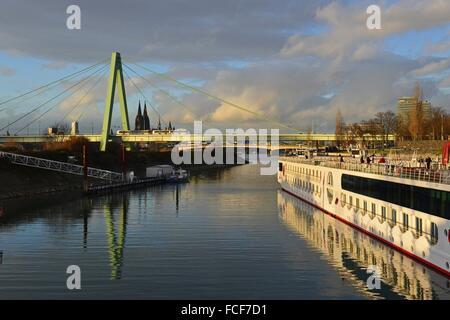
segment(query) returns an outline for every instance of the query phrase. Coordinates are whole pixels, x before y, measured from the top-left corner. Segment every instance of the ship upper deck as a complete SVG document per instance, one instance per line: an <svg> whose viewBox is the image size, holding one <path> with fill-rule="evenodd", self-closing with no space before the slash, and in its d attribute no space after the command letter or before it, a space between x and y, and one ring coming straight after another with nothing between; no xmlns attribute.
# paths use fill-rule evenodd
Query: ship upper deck
<svg viewBox="0 0 450 320"><path fill-rule="evenodd" d="M439 164L434 164L431 169L414 165L409 162L403 161L396 161L387 159L385 163L362 163L357 159L349 157L345 157L343 162L340 161L339 157L319 156L308 159L296 156L280 157L280 161L285 161L298 163L316 166L320 166L344 170L367 173L385 176L395 177L403 179L450 185L450 170Z"/></svg>

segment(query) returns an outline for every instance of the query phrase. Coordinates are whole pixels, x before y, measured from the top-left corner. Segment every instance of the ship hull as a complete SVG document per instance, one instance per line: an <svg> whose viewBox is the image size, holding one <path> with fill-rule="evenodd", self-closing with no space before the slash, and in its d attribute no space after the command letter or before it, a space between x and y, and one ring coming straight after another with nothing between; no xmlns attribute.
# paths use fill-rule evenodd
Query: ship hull
<svg viewBox="0 0 450 320"><path fill-rule="evenodd" d="M380 179L379 176L320 166L280 160L280 165L278 175L278 182L284 191L319 209L325 213L380 241L447 276L450 277L449 263L450 257L450 220L421 212L369 197L343 189L341 183L343 174L361 176ZM396 213L395 223L391 222L389 214L394 210ZM437 228L437 233L431 237L429 232L430 226ZM420 232L414 228L414 221L420 221ZM407 215L406 227L401 223L402 215ZM383 213L379 212L383 209Z"/></svg>

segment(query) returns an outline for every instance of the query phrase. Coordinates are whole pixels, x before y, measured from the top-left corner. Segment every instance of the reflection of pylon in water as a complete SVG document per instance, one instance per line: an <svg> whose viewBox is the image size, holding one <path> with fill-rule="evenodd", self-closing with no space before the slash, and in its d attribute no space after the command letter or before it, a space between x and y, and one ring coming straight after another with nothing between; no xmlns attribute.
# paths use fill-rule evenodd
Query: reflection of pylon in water
<svg viewBox="0 0 450 320"><path fill-rule="evenodd" d="M120 218L117 222L119 227L115 231L115 226L114 215L110 206L105 206L105 221L107 229L108 243L109 259L111 270L111 279L120 279L122 270L124 245L125 245L126 231L127 217L127 213L128 209L126 196L123 194L122 204L122 208Z"/></svg>

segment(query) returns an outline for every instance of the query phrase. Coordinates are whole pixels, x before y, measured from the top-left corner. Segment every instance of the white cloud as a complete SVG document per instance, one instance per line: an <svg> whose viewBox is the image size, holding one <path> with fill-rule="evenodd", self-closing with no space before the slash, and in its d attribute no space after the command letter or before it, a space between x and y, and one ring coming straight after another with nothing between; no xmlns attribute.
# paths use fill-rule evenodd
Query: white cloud
<svg viewBox="0 0 450 320"><path fill-rule="evenodd" d="M431 62L417 69L412 71L411 74L418 77L423 76L431 75L437 73L442 73L442 72L447 70L450 66L450 59L439 59L441 60Z"/></svg>
<svg viewBox="0 0 450 320"><path fill-rule="evenodd" d="M65 23L55 18L42 21L41 16L56 17L61 5L59 0L43 4L42 12L29 13L23 9L25 2L5 0L11 10L24 15L23 24L18 24L4 11L0 10L0 50L51 60L45 67L56 67L75 62L93 62L109 55L111 50L119 46L125 60L129 57L139 60L168 66L170 75L185 82L194 83L213 94L296 128L305 129L314 124L317 130L332 130L336 111L341 110L346 121L351 122L369 118L379 111L395 108L396 97L410 94L417 78L426 78L423 82L425 97L443 104L448 97L437 89L450 86L447 70L450 66L448 58L427 57L424 51L419 58L404 57L383 51L385 40L394 35L403 41L402 35L449 25L450 5L449 0L401 0L382 6L382 30L369 31L366 27L366 7L374 1L301 1L297 0L273 1L266 0L226 1L194 0L185 5L173 0L155 1L150 5L130 6L125 13L120 0L111 1L109 14L104 16L103 7L92 1L80 1L88 19L80 33L69 33L56 25ZM146 81L132 75L134 81L161 112L163 119L174 122L177 127L188 127L195 120L201 119L211 126L241 127L256 126L274 126L252 115L196 93L188 92L152 77L153 82L177 96L184 108L160 91L150 90ZM129 101L130 121L133 122L138 99L143 99L128 79L126 85ZM103 108L106 89L102 84L83 102L86 107L93 105ZM447 38L428 49L442 52L449 49ZM75 101L75 97L61 105L61 112L69 110ZM85 116L101 120L94 108L93 113ZM245 62L238 67L232 67L231 61ZM155 124L156 114L151 110L150 121ZM38 27L31 29L30 24ZM176 3L178 10L173 10Z"/></svg>
<svg viewBox="0 0 450 320"><path fill-rule="evenodd" d="M335 2L317 10L316 15L317 21L325 24L329 29L325 32L311 36L304 36L300 34L291 36L281 50L280 55L287 58L310 54L332 59L339 63L343 61L369 59L373 58L381 45L381 41L391 35L414 30L422 30L443 25L449 24L450 5L447 0L402 0L388 7L382 7L381 15L382 19L382 30L369 30L366 26L366 21L365 2L352 6L348 6Z"/></svg>

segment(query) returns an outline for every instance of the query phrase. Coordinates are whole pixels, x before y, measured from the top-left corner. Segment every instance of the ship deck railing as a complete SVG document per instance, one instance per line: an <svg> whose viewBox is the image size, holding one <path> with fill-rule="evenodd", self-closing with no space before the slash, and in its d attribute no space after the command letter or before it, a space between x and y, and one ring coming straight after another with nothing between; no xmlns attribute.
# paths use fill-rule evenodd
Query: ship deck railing
<svg viewBox="0 0 450 320"><path fill-rule="evenodd" d="M346 159L342 162L337 158L334 159L329 157L315 157L311 159L307 159L295 157L280 157L280 160L284 160L311 165L323 166L331 168L374 174L379 175L396 177L406 179L450 185L450 170L439 164L434 163L430 169L422 167L412 166L408 163L398 162L394 161L385 163L361 163L352 158Z"/></svg>

